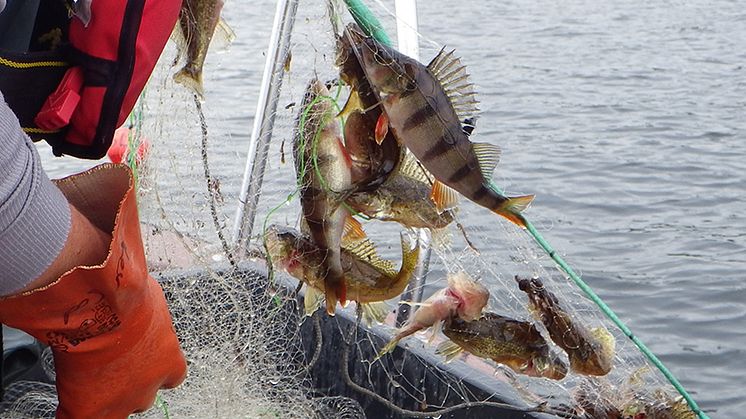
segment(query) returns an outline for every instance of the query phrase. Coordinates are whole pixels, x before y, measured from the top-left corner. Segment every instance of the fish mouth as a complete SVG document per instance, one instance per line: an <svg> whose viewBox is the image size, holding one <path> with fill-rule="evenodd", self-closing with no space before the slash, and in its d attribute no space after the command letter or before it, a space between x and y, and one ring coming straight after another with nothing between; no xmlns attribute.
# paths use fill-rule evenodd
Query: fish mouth
<svg viewBox="0 0 746 419"><path fill-rule="evenodd" d="M273 264L281 268L285 268L290 259L292 252L292 244L295 239L295 235L293 231L286 227L275 225L268 227L264 236L264 243L266 247L267 253Z"/></svg>
<svg viewBox="0 0 746 419"><path fill-rule="evenodd" d="M458 302L456 309L458 313L462 312L465 306L465 301L463 297L457 292L453 290L449 287L450 288L446 288L445 293L446 296L451 297L457 300ZM474 320L476 319L463 319L469 321Z"/></svg>
<svg viewBox="0 0 746 419"><path fill-rule="evenodd" d="M353 46L360 43L364 42L368 38L367 36L360 27L360 26L353 22L348 24L342 36L346 36L351 42Z"/></svg>

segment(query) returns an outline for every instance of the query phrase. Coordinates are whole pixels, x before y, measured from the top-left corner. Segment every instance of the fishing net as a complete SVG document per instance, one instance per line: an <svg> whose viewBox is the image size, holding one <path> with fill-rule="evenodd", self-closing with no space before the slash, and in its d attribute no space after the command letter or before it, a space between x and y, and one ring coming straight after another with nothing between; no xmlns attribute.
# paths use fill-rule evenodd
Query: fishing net
<svg viewBox="0 0 746 419"><path fill-rule="evenodd" d="M670 405L681 404L669 383L533 241L525 231L465 199L460 200L455 222L431 236L432 251L425 279L410 289L406 299L426 298L447 285L447 275L464 271L491 290L487 311L534 323L557 353L563 351L551 343L546 329L529 311L527 295L519 290L514 276L539 278L575 321L588 328L605 327L616 339L613 369L607 376L593 378L571 372L562 380L528 377L494 362L466 354L447 364L434 348L446 338L438 332L424 331L402 340L399 349L376 360L376 354L396 329L397 310L408 307L397 298L387 301L389 314L384 325L367 325L357 319L353 305L330 318L321 309L309 318L303 315L296 282L280 270L268 269L263 260L262 233L270 224L299 227L300 205L291 149L306 86L314 77L333 86L329 97L342 107L349 90L336 84L334 23L341 29L352 18L342 5L312 0L300 2L291 35L291 57L282 56L276 69L283 74L261 192L246 199L258 199L250 256L233 246L233 230L256 101L268 37L264 29L272 26L271 8L227 3L222 15L237 33L229 49L214 43L204 69L205 101L173 81L177 48L169 44L130 120L132 144L150 140L147 158L138 165L139 203L149 264L165 288L178 333L189 363L189 376L181 388L161 393L155 407L137 417L292 417L349 418L452 415L463 417L482 408L502 409L505 415L537 411L564 417L600 417L604 406L624 417L674 417ZM54 411L54 395L49 385L20 383L8 391L3 417L45 417ZM399 236L404 228L396 223L363 219L363 227L382 258L400 264ZM424 33L421 40L423 61L428 62L449 40L436 33ZM530 192L528 185L516 185L498 168L493 180L512 196ZM395 34L393 12L380 2L371 5L388 33ZM494 132L477 124L472 140L497 143ZM538 230L552 228L541 220L541 207L528 210L527 217L539 220ZM504 149L502 159L511 160L511 149ZM411 236L428 237L418 230Z"/></svg>

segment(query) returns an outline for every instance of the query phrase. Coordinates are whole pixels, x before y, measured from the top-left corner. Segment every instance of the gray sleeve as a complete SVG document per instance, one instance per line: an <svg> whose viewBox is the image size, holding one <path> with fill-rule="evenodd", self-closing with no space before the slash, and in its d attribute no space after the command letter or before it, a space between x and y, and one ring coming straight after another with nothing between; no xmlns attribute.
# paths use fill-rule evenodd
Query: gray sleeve
<svg viewBox="0 0 746 419"><path fill-rule="evenodd" d="M70 210L67 201L60 191L47 177L41 166L40 157L28 136L21 130L18 120L9 108L0 93L0 295L8 295L20 290L43 273L58 256L66 241L70 228Z"/></svg>

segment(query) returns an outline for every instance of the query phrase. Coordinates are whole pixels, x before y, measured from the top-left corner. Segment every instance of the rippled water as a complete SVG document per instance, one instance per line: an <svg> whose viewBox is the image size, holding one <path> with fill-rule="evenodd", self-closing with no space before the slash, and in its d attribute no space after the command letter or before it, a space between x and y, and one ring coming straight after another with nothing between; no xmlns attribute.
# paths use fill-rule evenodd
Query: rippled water
<svg viewBox="0 0 746 419"><path fill-rule="evenodd" d="M423 35L423 61L436 54L438 44L453 47L462 55L478 88L482 111L475 138L500 144L504 154L494 180L512 193L534 193L538 196L527 214L600 295L675 374L705 410L715 417L740 417L746 406L746 394L740 385L746 375L746 49L746 7L739 1L518 1L469 3L459 6L440 0L420 3L420 29ZM240 178L274 6L268 1L260 1L247 8L229 3L226 17L239 35L232 48L235 59L224 59L208 80L208 110L222 118L218 132L227 132L218 170L225 177ZM80 165L55 159L46 165L55 176L70 171ZM486 212L474 212L475 219L486 226L495 219ZM311 44L304 37L294 37L294 49ZM235 188L223 191L229 200L237 197Z"/></svg>

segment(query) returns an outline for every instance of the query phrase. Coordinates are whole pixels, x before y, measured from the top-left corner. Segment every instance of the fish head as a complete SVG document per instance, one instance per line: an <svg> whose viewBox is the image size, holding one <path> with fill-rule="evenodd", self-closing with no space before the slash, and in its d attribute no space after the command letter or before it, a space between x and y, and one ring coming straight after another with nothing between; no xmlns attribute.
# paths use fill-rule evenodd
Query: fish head
<svg viewBox="0 0 746 419"><path fill-rule="evenodd" d="M303 100L301 104L301 113L299 117L305 117L312 120L317 119L321 119L321 117L328 114L332 114L333 105L331 100L323 100L330 97L330 92L326 85L316 77L313 77L308 83L305 90Z"/></svg>
<svg viewBox="0 0 746 419"><path fill-rule="evenodd" d="M287 227L276 225L272 225L266 229L264 237L264 243L269 258L273 266L290 272L297 264L297 257L298 253L297 248L300 239L299 234L296 230Z"/></svg>
<svg viewBox="0 0 746 419"><path fill-rule="evenodd" d="M400 94L408 90L412 90L415 83L414 75L415 67L411 59L384 45L358 30L349 30L342 36L347 36L371 86L382 99L389 95Z"/></svg>
<svg viewBox="0 0 746 419"><path fill-rule="evenodd" d="M460 318L469 321L478 319L481 315L489 299L489 292L485 286L471 278L464 271L448 276L449 288L456 297L460 299L460 303L457 309L457 313Z"/></svg>
<svg viewBox="0 0 746 419"><path fill-rule="evenodd" d="M605 328L601 326L589 330L593 340L591 346L594 350L589 355L589 363L595 373L594 375L604 375L610 371L613 365L613 361L615 354L615 346L616 342L614 336Z"/></svg>
<svg viewBox="0 0 746 419"><path fill-rule="evenodd" d="M349 30L345 30L345 33L337 37L335 49L335 66L339 67L340 78L349 85L356 86L365 75L356 55L355 50L351 42L351 36L348 34Z"/></svg>
<svg viewBox="0 0 746 419"><path fill-rule="evenodd" d="M326 85L315 77L308 82L297 120L297 126L294 133L293 146L293 156L295 161L296 171L299 176L303 171L302 169L311 156L315 143L313 140L319 136L328 124L334 118L335 112L333 106L333 100Z"/></svg>

